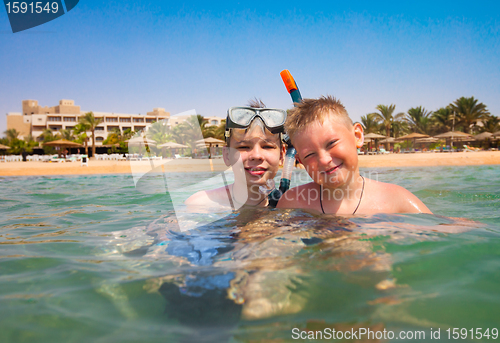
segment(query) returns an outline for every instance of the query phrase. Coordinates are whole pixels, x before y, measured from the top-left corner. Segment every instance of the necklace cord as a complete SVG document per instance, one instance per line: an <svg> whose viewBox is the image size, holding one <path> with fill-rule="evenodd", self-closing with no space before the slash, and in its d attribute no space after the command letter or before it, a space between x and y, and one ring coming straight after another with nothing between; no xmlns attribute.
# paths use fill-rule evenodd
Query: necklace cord
<svg viewBox="0 0 500 343"><path fill-rule="evenodd" d="M235 211L236 209L234 205L235 203L239 203L234 197L229 188L229 186L226 186L226 190L229 200L232 210ZM256 207L260 205L267 197L268 196L264 196L264 197L260 202L255 205L250 205ZM245 203L241 203L244 205L245 205Z"/></svg>
<svg viewBox="0 0 500 343"><path fill-rule="evenodd" d="M358 204L355 209L353 213L352 214L354 215L358 209L360 205L363 195L364 192L365 180L363 176L361 176L361 177L363 181L362 190ZM323 189L321 184L320 186L320 203L321 209L323 214L326 214L325 213L322 202L322 197Z"/></svg>

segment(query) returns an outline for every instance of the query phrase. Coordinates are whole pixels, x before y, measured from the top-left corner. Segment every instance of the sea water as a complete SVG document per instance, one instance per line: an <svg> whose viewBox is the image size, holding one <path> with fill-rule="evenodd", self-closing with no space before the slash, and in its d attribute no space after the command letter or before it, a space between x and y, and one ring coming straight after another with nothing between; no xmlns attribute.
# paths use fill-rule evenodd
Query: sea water
<svg viewBox="0 0 500 343"><path fill-rule="evenodd" d="M362 170L365 176L403 186L419 197L435 214L355 216L340 217L293 210L242 210L211 219L214 213L195 213L203 224L181 232L178 225L179 207L176 214L169 193L146 194L138 192L130 175L0 178L0 342L287 342L325 340L351 334L360 341L428 342L432 340L472 342L497 341L500 325L500 166L471 167L387 168ZM208 173L169 174L175 183L212 176ZM295 170L293 183L309 182L305 171Z"/></svg>

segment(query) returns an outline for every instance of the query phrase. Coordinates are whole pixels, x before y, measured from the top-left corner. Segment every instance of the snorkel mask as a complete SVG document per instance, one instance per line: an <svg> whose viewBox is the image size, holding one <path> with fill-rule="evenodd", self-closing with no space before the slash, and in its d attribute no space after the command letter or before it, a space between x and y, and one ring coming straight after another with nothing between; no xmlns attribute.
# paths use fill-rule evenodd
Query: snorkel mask
<svg viewBox="0 0 500 343"><path fill-rule="evenodd" d="M229 107L226 120L225 133L226 141L230 138L230 129L247 129L255 118L257 117L261 119L264 125L272 134L283 133L284 131L284 125L287 115L285 110L279 109L262 108L242 107Z"/></svg>

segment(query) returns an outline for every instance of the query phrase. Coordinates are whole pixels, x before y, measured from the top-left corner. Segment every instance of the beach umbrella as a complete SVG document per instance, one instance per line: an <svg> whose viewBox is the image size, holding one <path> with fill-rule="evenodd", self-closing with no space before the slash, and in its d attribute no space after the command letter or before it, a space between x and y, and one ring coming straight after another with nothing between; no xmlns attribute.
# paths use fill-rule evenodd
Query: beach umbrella
<svg viewBox="0 0 500 343"><path fill-rule="evenodd" d="M373 133L369 133L364 135L364 138L375 139L383 138L387 138L388 137L379 134Z"/></svg>
<svg viewBox="0 0 500 343"><path fill-rule="evenodd" d="M135 145L144 144L148 146L151 146L156 147L157 142L151 139L144 137L135 137L125 141L126 142L130 145Z"/></svg>
<svg viewBox="0 0 500 343"><path fill-rule="evenodd" d="M366 139L370 139L370 142L374 139L386 138L388 137L379 134L373 133L367 133L369 134L364 134L365 141ZM372 144L368 144L370 145Z"/></svg>
<svg viewBox="0 0 500 343"><path fill-rule="evenodd" d="M188 148L188 146L186 145L181 144L174 142L168 142L161 144L156 147L161 148L168 148L172 149L179 148Z"/></svg>
<svg viewBox="0 0 500 343"><path fill-rule="evenodd" d="M161 148L168 148L172 150L173 149L177 149L188 148L188 146L186 145L181 144L174 142L167 142L162 144L161 144L156 147Z"/></svg>
<svg viewBox="0 0 500 343"><path fill-rule="evenodd" d="M417 133L413 133L400 137L398 137L397 140L405 140L421 138L426 138L431 136L425 134Z"/></svg>
<svg viewBox="0 0 500 343"><path fill-rule="evenodd" d="M493 135L492 133L488 132L484 132L480 134L474 136L475 139L479 141L488 139L492 137Z"/></svg>
<svg viewBox="0 0 500 343"><path fill-rule="evenodd" d="M212 144L225 144L225 141L211 137L209 137L197 141L194 143L201 144L199 143Z"/></svg>
<svg viewBox="0 0 500 343"><path fill-rule="evenodd" d="M422 138L414 140L418 143L433 143L438 141L438 139L433 137L429 137L425 138Z"/></svg>
<svg viewBox="0 0 500 343"><path fill-rule="evenodd" d="M432 137L425 137L427 138L423 138L415 139L416 144L417 143L423 143L421 144L430 143L434 143L439 141L439 139Z"/></svg>
<svg viewBox="0 0 500 343"><path fill-rule="evenodd" d="M378 143L392 143L396 142L396 139L392 137L390 137L388 138L383 139Z"/></svg>
<svg viewBox="0 0 500 343"><path fill-rule="evenodd" d="M485 141L491 138L492 140L493 138L493 134L489 132L484 132L474 136L475 140L478 141ZM484 147L489 147L490 145L488 141L487 146Z"/></svg>
<svg viewBox="0 0 500 343"><path fill-rule="evenodd" d="M448 131L448 132L433 136L436 138L446 138L444 139L450 138L451 142L451 147L453 144L453 140L460 141L470 141L475 139L469 134L463 133L465 132L455 131Z"/></svg>
<svg viewBox="0 0 500 343"><path fill-rule="evenodd" d="M429 137L429 135L413 132L413 133L403 136L397 138L396 140L399 141L407 141L411 139L413 139L413 146L415 146L415 140L418 138L425 138Z"/></svg>
<svg viewBox="0 0 500 343"><path fill-rule="evenodd" d="M10 149L10 147L2 144L0 144L0 150L6 150Z"/></svg>
<svg viewBox="0 0 500 343"><path fill-rule="evenodd" d="M494 132L493 135L495 137L500 137L500 131L496 131L498 132Z"/></svg>
<svg viewBox="0 0 500 343"><path fill-rule="evenodd" d="M433 136L436 138L449 138L466 140L470 140L472 137L472 135L464 133L465 132L455 131L451 131L444 133Z"/></svg>
<svg viewBox="0 0 500 343"><path fill-rule="evenodd" d="M50 146L59 147L62 149L60 150L61 152L63 148L82 148L83 146L81 144L64 139L60 139L58 140L52 141L44 143L42 144L45 146Z"/></svg>
<svg viewBox="0 0 500 343"><path fill-rule="evenodd" d="M44 143L42 144L45 146L57 146L62 147L77 148L84 147L81 144L64 139L60 139L58 140L52 141Z"/></svg>
<svg viewBox="0 0 500 343"><path fill-rule="evenodd" d="M197 144L203 144L206 146L207 143L209 146L209 158L211 158L211 149L212 145L216 145L223 144L225 145L225 141L221 140L212 137L209 137L202 139L195 142Z"/></svg>

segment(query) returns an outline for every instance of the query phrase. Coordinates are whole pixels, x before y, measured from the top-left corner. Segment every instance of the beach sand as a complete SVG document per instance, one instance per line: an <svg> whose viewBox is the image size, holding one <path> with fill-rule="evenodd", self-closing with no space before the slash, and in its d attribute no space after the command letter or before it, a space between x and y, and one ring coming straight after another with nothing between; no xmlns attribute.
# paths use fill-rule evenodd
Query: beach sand
<svg viewBox="0 0 500 343"><path fill-rule="evenodd" d="M116 174L131 173L133 168L135 173L144 173L151 170L151 163L147 161L137 162L117 161L99 161L89 160L89 167L81 166L80 162L49 163L39 162L8 162L0 164L0 176L33 176L56 175L81 175L104 174ZM500 151L483 151L479 152L435 153L392 154L382 155L359 155L359 168L388 167L419 167L442 166L489 165L500 165ZM208 160L198 160L181 159L177 160L169 160L153 161L157 171L176 172L191 172L222 171L227 169L222 159Z"/></svg>

